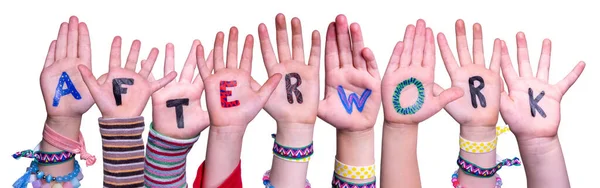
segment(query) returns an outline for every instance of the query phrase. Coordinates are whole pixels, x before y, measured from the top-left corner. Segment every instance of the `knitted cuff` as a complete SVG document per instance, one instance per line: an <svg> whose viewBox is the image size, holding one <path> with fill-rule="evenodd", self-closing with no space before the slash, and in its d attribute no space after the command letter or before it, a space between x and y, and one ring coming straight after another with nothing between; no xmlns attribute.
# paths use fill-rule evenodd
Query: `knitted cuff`
<svg viewBox="0 0 600 188"><path fill-rule="evenodd" d="M100 131L102 139L103 158L104 166L104 187L144 187L144 144L141 136L145 126L143 116L132 118L99 118Z"/></svg>

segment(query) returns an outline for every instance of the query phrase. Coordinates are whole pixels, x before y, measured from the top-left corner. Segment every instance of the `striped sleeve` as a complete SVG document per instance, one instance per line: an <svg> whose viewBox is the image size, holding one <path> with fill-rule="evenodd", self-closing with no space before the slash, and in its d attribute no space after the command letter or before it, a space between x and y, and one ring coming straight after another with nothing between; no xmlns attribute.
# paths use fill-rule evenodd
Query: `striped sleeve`
<svg viewBox="0 0 600 188"><path fill-rule="evenodd" d="M199 135L193 138L187 139L175 139L161 134L154 130L153 126L151 123L146 150L145 171L145 179L146 187L187 187L186 178L186 158L193 145L198 140Z"/></svg>
<svg viewBox="0 0 600 188"><path fill-rule="evenodd" d="M137 117L135 118L105 118L99 118L100 131L102 139L103 158L104 166L104 187L113 188L119 188L144 187L144 144L141 136L145 126L143 117Z"/></svg>

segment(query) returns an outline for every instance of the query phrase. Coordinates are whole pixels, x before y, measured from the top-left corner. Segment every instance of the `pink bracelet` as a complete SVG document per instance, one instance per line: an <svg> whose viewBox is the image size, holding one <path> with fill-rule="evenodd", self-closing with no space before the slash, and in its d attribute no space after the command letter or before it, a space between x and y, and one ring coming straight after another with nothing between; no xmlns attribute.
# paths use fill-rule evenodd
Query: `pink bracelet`
<svg viewBox="0 0 600 188"><path fill-rule="evenodd" d="M80 131L79 136L79 142L70 139L59 134L51 128L46 124L43 131L43 139L52 145L59 149L67 151L76 154L80 154L80 158L83 160L86 160L86 166L90 166L94 164L96 160L95 156L91 155L92 154L87 153L83 136Z"/></svg>

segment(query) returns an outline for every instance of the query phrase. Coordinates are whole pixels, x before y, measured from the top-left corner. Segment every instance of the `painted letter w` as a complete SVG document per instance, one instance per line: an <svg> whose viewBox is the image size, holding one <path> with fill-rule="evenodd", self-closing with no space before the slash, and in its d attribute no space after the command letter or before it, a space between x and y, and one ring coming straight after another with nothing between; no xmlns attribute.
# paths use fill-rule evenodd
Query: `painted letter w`
<svg viewBox="0 0 600 188"><path fill-rule="evenodd" d="M343 105L348 114L351 114L353 110L352 111L353 107L352 103L356 104L357 110L361 113L363 109L367 100L371 93L371 89L364 89L366 90L362 93L360 98L358 97L356 93L352 93L347 97L345 92L342 86L338 86L337 91L338 89L338 94Z"/></svg>

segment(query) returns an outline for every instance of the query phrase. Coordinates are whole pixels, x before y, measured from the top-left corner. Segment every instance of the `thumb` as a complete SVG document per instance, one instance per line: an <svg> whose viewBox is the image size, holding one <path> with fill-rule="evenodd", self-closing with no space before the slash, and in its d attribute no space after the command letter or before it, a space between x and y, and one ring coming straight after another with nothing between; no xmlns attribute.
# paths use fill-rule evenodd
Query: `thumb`
<svg viewBox="0 0 600 188"><path fill-rule="evenodd" d="M280 81L282 77L283 76L279 73L276 73L268 79L265 83L258 91L258 93L264 105L270 97L272 93L275 89Z"/></svg>
<svg viewBox="0 0 600 188"><path fill-rule="evenodd" d="M464 94L463 90L461 88L457 87L452 87L448 89L441 92L438 97L439 104L440 104L442 108L446 106L449 103L463 96Z"/></svg>
<svg viewBox="0 0 600 188"><path fill-rule="evenodd" d="M96 79L93 75L89 68L84 65L79 65L77 67L79 71L80 72L84 82L88 88L91 94L93 95L100 92L100 87Z"/></svg>

